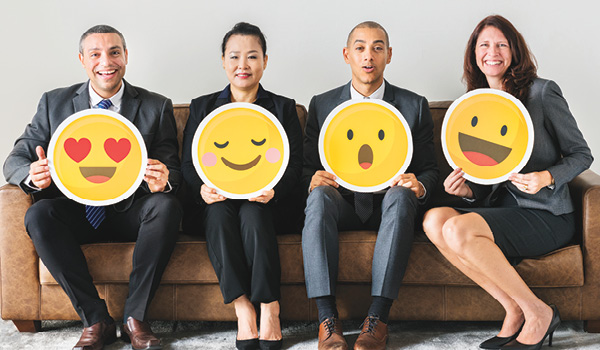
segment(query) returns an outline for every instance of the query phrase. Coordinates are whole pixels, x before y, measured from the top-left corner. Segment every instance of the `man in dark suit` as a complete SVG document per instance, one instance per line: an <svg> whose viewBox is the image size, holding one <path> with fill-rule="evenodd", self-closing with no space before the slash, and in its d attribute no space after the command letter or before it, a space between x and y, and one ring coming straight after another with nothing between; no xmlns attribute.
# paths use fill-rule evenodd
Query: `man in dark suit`
<svg viewBox="0 0 600 350"><path fill-rule="evenodd" d="M348 349L338 318L335 297L339 250L338 231L364 229L378 230L372 266L372 304L353 349L385 349L387 340L387 322L393 300L397 298L413 240L415 221L419 207L424 204L434 187L438 177L433 145L433 125L427 101L424 97L389 84L383 77L384 69L391 60L392 49L389 45L388 34L382 26L374 22L362 22L350 32L343 54L352 71L351 83L313 97L310 103L305 137L303 180L310 193L307 202L305 224L302 235L305 276L309 298L315 298L319 314L319 349ZM402 114L410 127L414 145L413 157L406 173L398 176L387 190L371 194L358 194L338 186L334 175L323 170L318 151L319 132L326 118L335 107L347 100L364 98L382 99L396 107Z"/></svg>
<svg viewBox="0 0 600 350"><path fill-rule="evenodd" d="M89 78L87 82L47 92L42 96L37 112L23 134L16 142L4 165L4 173L8 182L19 186L26 192L45 199L37 200L26 213L25 226L41 259L69 297L85 328L81 337L74 349L99 349L116 340L115 323L109 314L105 302L100 298L90 275L80 245L100 241L136 241L129 290L124 310L123 336L136 349L161 349L161 344L145 321L147 309L156 291L175 244L182 212L181 208L173 193L180 181L176 128L171 101L165 97L131 85L123 79L127 62L128 53L123 35L111 26L100 25L90 28L80 39L79 58ZM59 194L51 178L45 153L52 135L62 121L74 113L89 108L107 108L119 113L132 122L138 128L144 139L148 154L148 161L143 182L134 195L114 205L105 207L88 207L75 202Z"/></svg>

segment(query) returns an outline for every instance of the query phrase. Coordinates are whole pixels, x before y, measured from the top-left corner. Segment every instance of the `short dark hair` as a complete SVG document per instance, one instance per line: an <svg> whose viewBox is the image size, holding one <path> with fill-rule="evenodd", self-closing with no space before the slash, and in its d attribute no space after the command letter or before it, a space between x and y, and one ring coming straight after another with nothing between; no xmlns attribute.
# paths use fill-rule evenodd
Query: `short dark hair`
<svg viewBox="0 0 600 350"><path fill-rule="evenodd" d="M507 70L503 78L504 90L525 103L529 93L529 89L534 80L537 76L537 66L535 58L531 52L523 37L517 30L510 21L499 15L492 15L485 18L476 26L468 41L464 58L464 68L463 79L467 85L467 92L479 88L485 88L489 87L487 80L484 74L477 65L475 51L478 37L485 28L490 26L496 28L501 31L507 40L512 53L511 64Z"/></svg>
<svg viewBox="0 0 600 350"><path fill-rule="evenodd" d="M223 57L225 54L226 44L232 35L245 35L254 36L258 39L262 49L264 55L266 55L267 48L265 36L261 31L259 27L245 22L240 22L235 24L233 28L228 32L224 36L221 47Z"/></svg>
<svg viewBox="0 0 600 350"><path fill-rule="evenodd" d="M352 35L356 29L362 28L366 28L379 29L383 31L385 35L385 43L386 47L390 47L389 36L387 32L383 26L376 22L372 21L366 21L361 23L360 23L353 28L348 35L347 40L347 47L350 46L350 40Z"/></svg>
<svg viewBox="0 0 600 350"><path fill-rule="evenodd" d="M118 34L121 39L123 45L123 49L126 50L126 43L123 34L113 27L106 25L97 25L90 28L85 32L81 36L79 43L79 52L83 54L83 45L82 47L83 42L89 35L94 34L98 34L111 33Z"/></svg>

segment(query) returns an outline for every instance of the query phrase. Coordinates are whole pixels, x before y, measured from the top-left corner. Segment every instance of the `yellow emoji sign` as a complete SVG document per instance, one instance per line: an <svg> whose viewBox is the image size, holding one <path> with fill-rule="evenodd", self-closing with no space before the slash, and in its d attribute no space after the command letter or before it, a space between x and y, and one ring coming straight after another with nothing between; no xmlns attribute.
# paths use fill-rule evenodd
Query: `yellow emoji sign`
<svg viewBox="0 0 600 350"><path fill-rule="evenodd" d="M407 122L398 110L383 100L350 100L339 105L328 115L321 129L319 137L319 155L325 170L335 175L339 184L353 191L360 192L373 192L387 188L393 179L404 172L411 162L413 149L412 136Z"/></svg>
<svg viewBox="0 0 600 350"><path fill-rule="evenodd" d="M526 164L532 152L534 137L533 125L529 113L520 101L508 93L494 89L478 89L469 92L452 103L447 112L442 126L441 137L443 150L448 163L454 168L460 167L465 173L464 177L473 182L481 184L493 184L506 181L511 173L519 172Z"/></svg>
<svg viewBox="0 0 600 350"><path fill-rule="evenodd" d="M210 187L215 188L217 192L228 198L237 199L246 199L258 196L265 190L272 189L282 177L288 164L290 154L288 138L279 120L271 113L262 107L249 103L230 103L216 109L203 119L196 132L192 144L192 156L195 167L201 179Z"/></svg>
<svg viewBox="0 0 600 350"><path fill-rule="evenodd" d="M87 109L74 114L61 123L53 135L49 144L48 155L52 179L60 190L69 198L83 204L96 206L114 204L132 195L139 186L143 178L147 161L147 151L142 137L137 128L128 120L117 113L108 110L98 109Z"/></svg>

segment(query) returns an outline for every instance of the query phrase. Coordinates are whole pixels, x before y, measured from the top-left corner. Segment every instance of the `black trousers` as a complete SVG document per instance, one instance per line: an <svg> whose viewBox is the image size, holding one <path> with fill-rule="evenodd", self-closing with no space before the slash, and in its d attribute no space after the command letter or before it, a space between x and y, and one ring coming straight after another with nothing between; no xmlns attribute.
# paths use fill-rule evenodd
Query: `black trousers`
<svg viewBox="0 0 600 350"><path fill-rule="evenodd" d="M136 242L135 246L129 283L129 291L124 310L124 318L131 317L144 321L147 309L156 291L177 239L182 212L180 204L172 194L155 193L144 196L135 200L130 208L123 212L116 212L112 206L107 206L107 216L97 229L93 228L85 217L85 206L66 198L44 199L33 204L27 212L25 218L25 225L38 254L52 275L69 297L85 328L109 317L105 302L100 298L89 273L87 264L80 245L89 243L110 241L129 242Z"/></svg>
<svg viewBox="0 0 600 350"><path fill-rule="evenodd" d="M278 248L271 208L269 204L227 199L227 200L207 205L204 211L204 230L206 237L209 256L220 283L220 288L226 304L231 302L243 295L247 295L253 303L268 303L280 299L280 287L281 273Z"/></svg>

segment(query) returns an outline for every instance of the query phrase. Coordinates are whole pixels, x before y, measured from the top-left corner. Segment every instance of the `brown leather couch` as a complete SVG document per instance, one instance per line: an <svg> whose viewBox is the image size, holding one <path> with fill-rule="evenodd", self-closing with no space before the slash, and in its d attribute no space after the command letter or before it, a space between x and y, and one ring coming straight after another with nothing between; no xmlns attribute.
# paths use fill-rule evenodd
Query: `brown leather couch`
<svg viewBox="0 0 600 350"><path fill-rule="evenodd" d="M587 331L600 332L600 176L589 170L579 176L570 184L579 219L576 237L571 245L540 258L523 260L516 268L538 296L547 302L556 304L565 320L586 320ZM25 195L17 186L5 185L0 190L0 247L1 289L0 298L2 319L12 320L20 331L39 331L40 320L78 319L66 295L53 279L39 259L23 225L24 214L32 202L32 197ZM445 260L422 232L417 232L398 301L394 303L390 316L394 320L501 320L504 314L500 305ZM224 305L213 269L208 258L205 241L200 237L189 236L182 233L149 311L150 319L173 320L207 320L218 321L235 320L233 305ZM370 300L371 263L375 240L375 231L345 232L340 235L340 260L338 302L341 319L361 319L366 313ZM106 300L111 315L117 319L122 317L124 301L126 297L134 243L108 243L87 244L82 247L100 295ZM307 299L304 281L300 234L283 234L278 237L282 269L282 284L281 317L286 320L315 320L317 314L315 304ZM441 183L450 170L442 154L440 143L440 130L443 118L451 102L431 102L430 106L435 124L435 141L440 172L440 180L431 205L451 204L455 200L443 192ZM180 137L189 113L187 105L176 105L175 112ZM298 111L303 126L307 111L299 104Z"/></svg>

